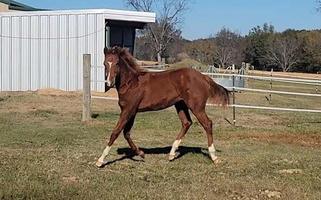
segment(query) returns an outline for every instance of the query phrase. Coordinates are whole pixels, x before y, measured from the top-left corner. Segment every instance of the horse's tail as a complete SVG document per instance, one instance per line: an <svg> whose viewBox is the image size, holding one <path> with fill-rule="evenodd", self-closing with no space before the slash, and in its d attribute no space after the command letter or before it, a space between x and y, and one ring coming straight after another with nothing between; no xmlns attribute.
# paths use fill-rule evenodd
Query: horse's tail
<svg viewBox="0 0 321 200"><path fill-rule="evenodd" d="M229 91L224 87L214 82L209 76L205 76L206 79L210 87L210 94L209 99L211 103L218 104L222 106L226 106L230 104L230 91Z"/></svg>

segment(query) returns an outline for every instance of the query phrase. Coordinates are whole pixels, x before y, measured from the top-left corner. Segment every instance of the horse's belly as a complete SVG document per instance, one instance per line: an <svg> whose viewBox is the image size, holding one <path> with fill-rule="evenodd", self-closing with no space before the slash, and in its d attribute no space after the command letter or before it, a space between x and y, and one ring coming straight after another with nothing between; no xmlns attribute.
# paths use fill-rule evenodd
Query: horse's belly
<svg viewBox="0 0 321 200"><path fill-rule="evenodd" d="M155 111L164 109L169 107L181 100L179 97L173 96L164 96L160 98L144 98L140 104L138 108L139 113L140 112L149 111Z"/></svg>

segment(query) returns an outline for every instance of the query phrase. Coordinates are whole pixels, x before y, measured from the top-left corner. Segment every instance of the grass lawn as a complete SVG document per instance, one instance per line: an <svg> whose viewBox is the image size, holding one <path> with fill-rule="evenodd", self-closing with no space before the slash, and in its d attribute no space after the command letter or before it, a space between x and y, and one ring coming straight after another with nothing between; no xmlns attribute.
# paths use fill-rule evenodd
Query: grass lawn
<svg viewBox="0 0 321 200"><path fill-rule="evenodd" d="M92 108L96 118L88 122L81 122L82 105L81 94L76 92L65 93L47 92L24 92L0 93L0 199L160 199L299 199L321 199L321 114L284 112L257 110L237 109L237 126L233 127L227 122L232 120L232 110L215 107L208 107L208 114L214 123L214 137L221 163L215 166L208 156L206 134L194 118L194 124L182 142L177 152L178 158L171 162L168 161L168 154L180 128L180 122L173 108L157 112L141 113L137 116L132 135L134 142L145 151L146 156L144 160L136 156L131 156L127 141L121 136L117 139L105 161L109 163L102 169L95 167L95 163L105 147L105 143L117 121L119 112L117 102L94 99ZM253 103L257 105L302 107L320 109L320 99L293 97L286 99L281 95L273 95L273 101L267 101L264 94L237 93L237 104Z"/></svg>

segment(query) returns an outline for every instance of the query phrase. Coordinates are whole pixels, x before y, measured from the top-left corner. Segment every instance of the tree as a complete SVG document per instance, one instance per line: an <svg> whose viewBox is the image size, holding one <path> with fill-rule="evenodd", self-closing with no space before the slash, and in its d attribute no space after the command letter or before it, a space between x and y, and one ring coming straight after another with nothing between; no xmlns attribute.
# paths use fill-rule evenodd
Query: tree
<svg viewBox="0 0 321 200"><path fill-rule="evenodd" d="M246 45L245 62L251 63L256 69L263 69L266 64L267 66L266 53L267 52L266 48L268 44L268 41L271 36L275 34L274 26L273 25L269 25L265 22L262 27L258 26L255 27L251 29L249 33L246 37Z"/></svg>
<svg viewBox="0 0 321 200"><path fill-rule="evenodd" d="M151 47L153 46L149 39L143 36L139 37L137 37L135 43L135 57L140 60L155 60L156 51L155 50L155 49Z"/></svg>
<svg viewBox="0 0 321 200"><path fill-rule="evenodd" d="M299 42L301 45L301 50L302 52L300 57L302 62L301 61L301 66L302 66L299 70L306 72L310 72L314 73L320 71L321 71L321 51L320 53L321 45L321 32L319 31L303 31L298 33L298 38Z"/></svg>
<svg viewBox="0 0 321 200"><path fill-rule="evenodd" d="M181 37L176 37L166 49L164 53L163 54L166 59L166 62L169 64L175 63L181 61L181 57L180 54L184 52L185 46L191 42L187 40L185 40Z"/></svg>
<svg viewBox="0 0 321 200"><path fill-rule="evenodd" d="M204 64L213 65L214 63L215 54L217 47L214 39L208 38L210 39L199 39L192 42L188 44L185 48L186 53L193 59L198 61L199 62Z"/></svg>
<svg viewBox="0 0 321 200"><path fill-rule="evenodd" d="M298 41L296 37L292 37L285 34L281 35L277 35L269 40L267 48L266 60L267 59L270 65L275 65L281 68L283 72L287 72L287 71L291 70L292 67L299 62L299 45Z"/></svg>
<svg viewBox="0 0 321 200"><path fill-rule="evenodd" d="M168 0L126 0L128 6L133 7L135 10L140 11L150 12L155 11L158 17L157 16L156 22L148 25L147 30L142 30L142 35L147 38L156 50L157 58L158 62L161 62L162 55L166 49L171 43L175 38L180 37L181 32L179 29L179 27L182 22L184 13L187 9L188 4L190 0L174 0L176 1Z"/></svg>
<svg viewBox="0 0 321 200"><path fill-rule="evenodd" d="M321 0L316 0L316 9L319 13L321 10Z"/></svg>
<svg viewBox="0 0 321 200"><path fill-rule="evenodd" d="M219 64L221 68L226 68L227 66L235 63L240 62L241 58L242 52L239 51L240 38L241 38L240 34L234 32L224 27L215 35L215 40L217 48L215 52L215 58Z"/></svg>

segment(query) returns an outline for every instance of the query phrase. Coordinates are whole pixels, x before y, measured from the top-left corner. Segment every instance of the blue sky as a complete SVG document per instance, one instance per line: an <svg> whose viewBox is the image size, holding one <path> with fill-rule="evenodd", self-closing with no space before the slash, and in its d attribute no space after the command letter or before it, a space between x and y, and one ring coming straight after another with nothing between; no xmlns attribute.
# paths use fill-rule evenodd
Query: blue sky
<svg viewBox="0 0 321 200"><path fill-rule="evenodd" d="M283 31L289 28L300 30L303 29L309 30L314 29L321 29L321 13L316 12L316 0L194 0L185 16L185 20L181 28L183 37L191 40L201 38L206 38L217 33L223 27L229 28L230 30L238 32L243 35L248 34L249 30L254 27L259 25L261 26L265 23L271 24L275 27L276 31ZM16 0L16 1L35 7L51 9L75 9L98 8L120 9L131 10L124 5L124 0L37 0Z"/></svg>

